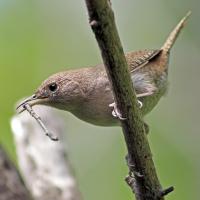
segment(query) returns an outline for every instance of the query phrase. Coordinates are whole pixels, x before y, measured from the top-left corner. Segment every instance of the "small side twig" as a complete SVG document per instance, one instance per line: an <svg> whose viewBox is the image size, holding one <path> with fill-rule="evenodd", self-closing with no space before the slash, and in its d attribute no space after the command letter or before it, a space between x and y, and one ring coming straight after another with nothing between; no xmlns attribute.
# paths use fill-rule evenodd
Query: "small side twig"
<svg viewBox="0 0 200 200"><path fill-rule="evenodd" d="M169 186L171 187L165 189L161 191L160 196L162 197L167 195L173 191L174 191L174 187L173 186Z"/></svg>

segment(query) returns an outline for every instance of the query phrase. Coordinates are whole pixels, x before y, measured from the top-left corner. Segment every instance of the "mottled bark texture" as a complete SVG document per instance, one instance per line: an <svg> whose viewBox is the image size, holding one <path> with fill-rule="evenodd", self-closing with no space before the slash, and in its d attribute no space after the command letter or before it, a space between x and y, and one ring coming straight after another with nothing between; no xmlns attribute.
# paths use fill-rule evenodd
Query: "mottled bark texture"
<svg viewBox="0 0 200 200"><path fill-rule="evenodd" d="M130 172L128 179L132 188L134 191L137 200L162 200L163 198L161 186L158 179L152 157L150 148L145 131L144 124L141 118L140 110L139 110L135 93L132 84L128 68L122 47L115 23L114 14L111 8L111 2L107 0L85 0L89 16L89 22L97 40L106 69L109 78L112 86L117 106L123 117L127 119L121 121L128 152L127 160Z"/></svg>

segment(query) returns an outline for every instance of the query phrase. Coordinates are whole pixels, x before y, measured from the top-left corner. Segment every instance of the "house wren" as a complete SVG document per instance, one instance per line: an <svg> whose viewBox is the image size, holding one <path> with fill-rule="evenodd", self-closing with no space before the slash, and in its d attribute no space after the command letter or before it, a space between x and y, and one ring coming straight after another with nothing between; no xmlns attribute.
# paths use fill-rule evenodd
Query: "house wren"
<svg viewBox="0 0 200 200"><path fill-rule="evenodd" d="M34 105L41 104L68 111L72 113L79 118L85 121L96 125L109 126L119 125L119 120L115 117L122 118L115 107L112 89L110 84L103 64L100 65L73 70L69 70L57 73L51 76L41 84L33 96L30 97L21 103L17 108L19 112L23 112L25 104ZM130 52L125 55L130 71L131 77L141 109L142 117L152 110L166 91L168 83L167 79L168 71L169 53L176 39L190 14L190 11L179 23L171 33L160 50L142 50L134 52Z"/></svg>

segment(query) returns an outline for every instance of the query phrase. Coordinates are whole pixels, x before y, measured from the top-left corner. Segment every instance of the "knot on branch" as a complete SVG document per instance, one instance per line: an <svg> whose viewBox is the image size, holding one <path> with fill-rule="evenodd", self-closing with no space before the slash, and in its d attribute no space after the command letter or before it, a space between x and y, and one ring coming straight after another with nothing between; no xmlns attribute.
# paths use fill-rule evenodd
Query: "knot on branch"
<svg viewBox="0 0 200 200"><path fill-rule="evenodd" d="M135 185L135 178L132 176L128 175L125 177L125 181L127 184L131 189L133 193L135 193L135 189L134 191Z"/></svg>
<svg viewBox="0 0 200 200"><path fill-rule="evenodd" d="M99 23L97 20L90 20L89 23L92 28L94 28L98 27Z"/></svg>
<svg viewBox="0 0 200 200"><path fill-rule="evenodd" d="M144 175L140 172L135 169L135 166L129 155L127 154L125 158L126 159L129 170L129 174L130 176L134 176L140 178L144 177Z"/></svg>

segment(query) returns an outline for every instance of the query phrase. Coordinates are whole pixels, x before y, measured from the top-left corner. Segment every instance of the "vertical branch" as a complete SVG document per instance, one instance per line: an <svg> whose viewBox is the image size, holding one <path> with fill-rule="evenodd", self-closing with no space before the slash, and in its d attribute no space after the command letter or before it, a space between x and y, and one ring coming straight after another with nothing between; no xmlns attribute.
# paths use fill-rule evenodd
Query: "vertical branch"
<svg viewBox="0 0 200 200"><path fill-rule="evenodd" d="M145 133L144 124L141 118L140 110L138 109L136 96L132 84L129 71L115 23L114 18L114 14L112 10L110 1L106 0L85 0L89 16L89 22L98 43L106 69L109 78L112 86L116 103L122 115L126 120L121 121L122 126L128 153L128 163L130 171L129 184L135 192L136 200L163 200L163 194L155 169L149 144Z"/></svg>
<svg viewBox="0 0 200 200"><path fill-rule="evenodd" d="M65 147L67 146L62 142L62 138L60 141L52 141L44 135L43 131L37 123L27 112L23 112L12 119L11 124L13 132L16 145L19 167L24 179L26 185L35 200L80 200L81 198L74 176L72 174L71 166L68 159ZM52 109L45 106L35 106L35 110L44 121L55 134L60 138L65 134L66 130L65 124L63 120L59 114Z"/></svg>

